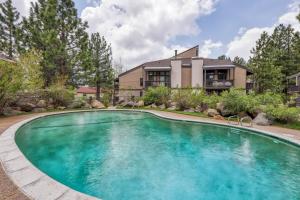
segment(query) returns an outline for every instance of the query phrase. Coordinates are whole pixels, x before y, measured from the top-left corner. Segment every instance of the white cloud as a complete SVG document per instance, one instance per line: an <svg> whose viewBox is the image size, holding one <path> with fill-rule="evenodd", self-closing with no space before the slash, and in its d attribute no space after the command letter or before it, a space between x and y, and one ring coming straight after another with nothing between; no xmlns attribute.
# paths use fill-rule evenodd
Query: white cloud
<svg viewBox="0 0 300 200"><path fill-rule="evenodd" d="M228 49L226 54L231 57L239 56L244 58L248 60L251 54L250 51L255 45L255 42L259 39L262 32L265 31L269 33L269 34L272 33L275 27L280 24L286 24L284 25L291 24L296 30L300 31L300 24L296 18L296 17L299 13L299 6L300 2L298 1L294 1L294 3L290 4L289 7L289 11L278 18L277 22L273 25L269 27L255 27L247 30L243 30L243 32L239 32L238 36L235 37L227 46Z"/></svg>
<svg viewBox="0 0 300 200"><path fill-rule="evenodd" d="M84 20L88 21L90 27L89 33L98 32L105 37L112 45L114 57L117 60L120 56L127 68L131 68L146 61L163 58L172 55L174 48L180 50L186 47L181 46L172 46L168 45L170 39L181 35L185 36L196 35L201 31L195 20L204 15L208 15L214 11L214 7L218 0L159 0L138 1L132 0L104 0L97 6L91 7L87 7L82 11L81 16ZM210 50L219 45L210 41L205 44L205 54L210 54Z"/></svg>
<svg viewBox="0 0 300 200"><path fill-rule="evenodd" d="M14 6L15 7L16 7L18 11L19 11L21 16L27 16L29 14L29 10L31 5L31 2L34 2L38 0L14 0L12 1ZM6 1L7 0L0 0L0 3L2 3Z"/></svg>
<svg viewBox="0 0 300 200"><path fill-rule="evenodd" d="M222 44L221 42L214 42L211 40L205 40L203 45L199 47L199 56L202 57L209 57L211 54L213 49L218 48L219 48L223 45Z"/></svg>

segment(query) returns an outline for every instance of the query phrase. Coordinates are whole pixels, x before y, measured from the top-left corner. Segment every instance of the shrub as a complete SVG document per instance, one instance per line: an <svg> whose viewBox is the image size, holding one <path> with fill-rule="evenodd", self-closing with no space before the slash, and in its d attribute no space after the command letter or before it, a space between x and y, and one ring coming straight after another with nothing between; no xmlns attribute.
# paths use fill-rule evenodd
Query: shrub
<svg viewBox="0 0 300 200"><path fill-rule="evenodd" d="M191 99L192 93L192 89L177 89L172 95L172 101L176 102L177 108L180 110L182 110L194 107L194 103L192 97Z"/></svg>
<svg viewBox="0 0 300 200"><path fill-rule="evenodd" d="M217 105L217 102L218 104L221 100L221 96L217 95L219 94L213 93L212 94L204 96L204 98L203 103L207 105L208 107L209 108L216 109Z"/></svg>
<svg viewBox="0 0 300 200"><path fill-rule="evenodd" d="M149 105L154 103L154 104L158 105L167 104L169 99L170 99L171 91L169 88L162 86L158 86L160 87L151 87L147 89L143 98L145 105Z"/></svg>
<svg viewBox="0 0 300 200"><path fill-rule="evenodd" d="M16 64L8 62L2 61L0 59L0 114L1 114L8 103L13 100L17 92L21 90L23 82L23 77L22 70Z"/></svg>
<svg viewBox="0 0 300 200"><path fill-rule="evenodd" d="M263 94L259 94L255 96L256 99L260 105L274 105L274 106L278 105L283 104L283 99L281 95L279 94L274 93L270 92L267 92Z"/></svg>
<svg viewBox="0 0 300 200"><path fill-rule="evenodd" d="M224 105L224 108L233 114L237 114L241 112L246 112L253 113L258 106L258 102L257 101L254 97L253 95L247 95L245 91L244 90L236 89L231 89L228 91L224 91L221 95L221 100Z"/></svg>
<svg viewBox="0 0 300 200"><path fill-rule="evenodd" d="M275 107L271 105L272 106L268 106L265 111L266 111L268 117L272 118L278 121L286 123L291 122L295 122L299 120L300 110L299 108L293 107L281 106Z"/></svg>
<svg viewBox="0 0 300 200"><path fill-rule="evenodd" d="M66 106L71 103L74 98L75 93L74 92L73 90L65 88L65 87L58 84L56 84L49 87L49 88L45 90L45 95L48 100L52 99L53 104L55 107L60 106Z"/></svg>
<svg viewBox="0 0 300 200"><path fill-rule="evenodd" d="M102 102L106 108L107 107L108 107L111 101L111 94L109 93L104 93L102 98Z"/></svg>

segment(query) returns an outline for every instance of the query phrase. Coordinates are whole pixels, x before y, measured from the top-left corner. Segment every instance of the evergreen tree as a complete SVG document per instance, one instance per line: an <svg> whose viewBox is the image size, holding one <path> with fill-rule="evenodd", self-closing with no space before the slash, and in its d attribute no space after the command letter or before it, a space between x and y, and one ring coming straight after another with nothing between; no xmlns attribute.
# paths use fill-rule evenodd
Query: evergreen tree
<svg viewBox="0 0 300 200"><path fill-rule="evenodd" d="M249 59L249 65L253 72L254 85L256 92L261 93L269 90L273 92L282 92L282 82L283 78L282 73L282 67L275 65L278 53L277 54L277 49L274 48L274 44L272 38L265 32L263 32L260 38L256 43L256 47L250 52L254 55Z"/></svg>
<svg viewBox="0 0 300 200"><path fill-rule="evenodd" d="M231 60L231 58L226 56L227 55L222 55L217 58L220 60Z"/></svg>
<svg viewBox="0 0 300 200"><path fill-rule="evenodd" d="M38 2L32 4L29 17L23 21L23 27L25 31L24 36L25 39L24 44L24 49L29 49L33 48L42 53L43 59L41 63L45 82L45 86L48 86L54 82L53 78L59 76L67 80L67 84L74 84L75 77L78 70L76 70L86 63L85 56L87 54L88 34L86 33L87 23L82 22L80 18L78 18L76 9L72 0L38 0Z"/></svg>
<svg viewBox="0 0 300 200"><path fill-rule="evenodd" d="M12 0L7 0L6 2L2 3L0 3L0 51L2 51L6 53L10 58L13 58L16 54L18 50L18 40L19 12L14 8L12 4Z"/></svg>
<svg viewBox="0 0 300 200"><path fill-rule="evenodd" d="M233 63L245 66L247 63L244 59L244 58L237 56L236 56L233 61Z"/></svg>
<svg viewBox="0 0 300 200"><path fill-rule="evenodd" d="M104 37L101 37L99 33L93 33L91 36L90 43L89 48L90 46L91 54L91 65L89 69L88 78L90 85L92 85L96 86L96 99L100 101L100 88L108 87L112 87L113 83L114 75L114 71L112 67L112 54L111 47L106 41Z"/></svg>

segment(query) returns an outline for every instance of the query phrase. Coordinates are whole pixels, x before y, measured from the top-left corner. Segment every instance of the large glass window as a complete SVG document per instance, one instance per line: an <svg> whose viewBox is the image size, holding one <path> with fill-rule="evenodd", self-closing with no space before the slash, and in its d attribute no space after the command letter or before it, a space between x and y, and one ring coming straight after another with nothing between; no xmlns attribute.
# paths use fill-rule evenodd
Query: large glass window
<svg viewBox="0 0 300 200"><path fill-rule="evenodd" d="M213 70L207 70L206 73L206 80L214 80L214 75L215 71Z"/></svg>
<svg viewBox="0 0 300 200"><path fill-rule="evenodd" d="M154 86L167 86L170 81L170 72L168 71L151 71L147 72L148 77L148 81L149 81L152 83L149 85Z"/></svg>
<svg viewBox="0 0 300 200"><path fill-rule="evenodd" d="M218 80L227 80L227 74L228 70L218 70Z"/></svg>

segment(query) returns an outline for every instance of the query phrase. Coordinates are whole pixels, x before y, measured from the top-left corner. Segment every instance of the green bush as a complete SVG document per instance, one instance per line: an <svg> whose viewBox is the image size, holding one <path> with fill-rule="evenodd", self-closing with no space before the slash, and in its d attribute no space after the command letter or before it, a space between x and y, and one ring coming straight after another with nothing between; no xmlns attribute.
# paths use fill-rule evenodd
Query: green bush
<svg viewBox="0 0 300 200"><path fill-rule="evenodd" d="M205 104L209 107L208 108L216 109L217 105L217 102L218 104L221 100L221 96L215 93L211 93L213 94L207 95L205 96L203 102Z"/></svg>
<svg viewBox="0 0 300 200"><path fill-rule="evenodd" d="M169 88L162 86L158 86L160 87L151 87L147 89L143 98L145 105L149 105L154 103L154 104L158 105L167 104L169 99L170 99L171 91Z"/></svg>
<svg viewBox="0 0 300 200"><path fill-rule="evenodd" d="M57 84L50 86L49 88L45 90L45 95L48 100L52 99L53 104L55 107L60 106L68 106L68 104L70 104L74 98L74 96L75 94L73 90L65 88L64 86L61 86Z"/></svg>
<svg viewBox="0 0 300 200"><path fill-rule="evenodd" d="M172 101L176 102L177 108L180 110L182 110L194 107L195 106L193 100L196 100L192 98L193 94L191 93L193 93L192 89L177 89L177 90L173 92L172 97Z"/></svg>
<svg viewBox="0 0 300 200"><path fill-rule="evenodd" d="M253 113L258 106L259 105L257 101L254 97L254 95L247 95L245 91L244 90L236 89L229 89L231 90L222 92L221 97L221 101L223 104L225 109L229 111L229 112L233 114L237 114L243 112Z"/></svg>
<svg viewBox="0 0 300 200"><path fill-rule="evenodd" d="M293 107L288 107L283 105L275 107L272 105L268 105L265 111L268 117L271 118L272 118L280 122L288 123L291 122L295 122L299 120L300 110L299 108Z"/></svg>
<svg viewBox="0 0 300 200"><path fill-rule="evenodd" d="M278 105L283 104L283 99L281 95L279 94L274 93L270 92L267 92L263 94L259 94L255 96L256 99L260 105L274 105L274 106Z"/></svg>
<svg viewBox="0 0 300 200"><path fill-rule="evenodd" d="M109 93L104 93L102 98L102 102L106 108L107 107L108 107L111 101L111 94Z"/></svg>

